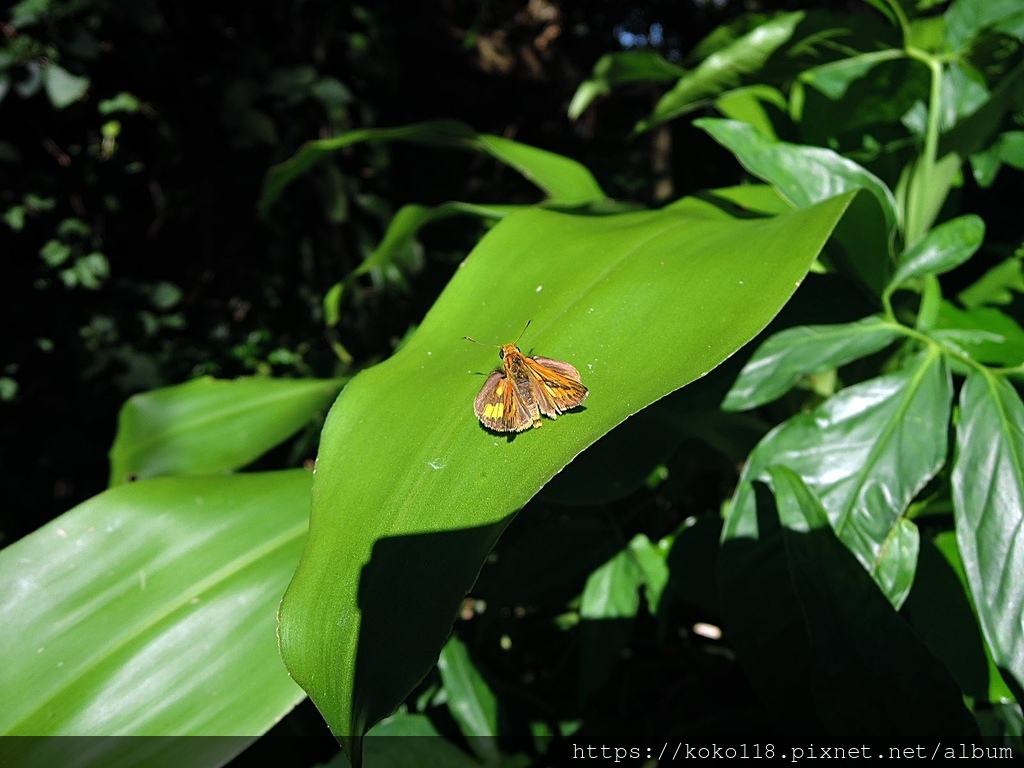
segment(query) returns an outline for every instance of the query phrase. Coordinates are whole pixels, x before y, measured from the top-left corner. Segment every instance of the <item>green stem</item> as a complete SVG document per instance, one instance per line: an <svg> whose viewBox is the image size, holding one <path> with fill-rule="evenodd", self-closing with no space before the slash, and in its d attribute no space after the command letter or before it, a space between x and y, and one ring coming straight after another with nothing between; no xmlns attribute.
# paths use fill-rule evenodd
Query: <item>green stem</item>
<svg viewBox="0 0 1024 768"><path fill-rule="evenodd" d="M943 68L941 60L919 49L909 47L906 54L911 58L920 61L929 68L931 74L929 99L924 148L917 164L917 171L911 179L907 197L906 226L905 240L908 246L916 242L925 234L926 224L923 219L925 206L924 201L932 185L934 168L938 159L938 150L941 124Z"/></svg>
<svg viewBox="0 0 1024 768"><path fill-rule="evenodd" d="M955 359L983 374L1004 373L1003 371L995 371L956 349L946 345L922 332L897 322L890 322L891 326L895 331L924 345L935 349L942 354Z"/></svg>

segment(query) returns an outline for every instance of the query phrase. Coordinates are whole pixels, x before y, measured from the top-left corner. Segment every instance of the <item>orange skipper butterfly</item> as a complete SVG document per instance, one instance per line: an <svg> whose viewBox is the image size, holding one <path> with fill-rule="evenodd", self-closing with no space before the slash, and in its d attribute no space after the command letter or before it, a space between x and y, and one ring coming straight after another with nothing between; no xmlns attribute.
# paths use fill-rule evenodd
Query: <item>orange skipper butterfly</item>
<svg viewBox="0 0 1024 768"><path fill-rule="evenodd" d="M518 337L515 342L498 346L499 355L503 362L503 369L491 373L474 401L474 411L483 425L496 432L520 432L532 427L542 427L541 414L555 420L560 414L581 404L588 395L588 389L582 384L577 369L570 364L539 356L525 357L517 347ZM468 336L464 339L476 343L480 343ZM529 326L528 321L519 338Z"/></svg>

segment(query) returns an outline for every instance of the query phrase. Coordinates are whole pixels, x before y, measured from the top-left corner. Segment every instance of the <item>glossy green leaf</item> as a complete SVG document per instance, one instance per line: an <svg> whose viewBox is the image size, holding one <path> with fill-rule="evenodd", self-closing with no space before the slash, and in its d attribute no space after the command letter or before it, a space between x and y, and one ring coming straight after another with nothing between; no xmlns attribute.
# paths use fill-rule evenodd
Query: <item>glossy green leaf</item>
<svg viewBox="0 0 1024 768"><path fill-rule="evenodd" d="M884 182L856 163L828 149L779 142L760 134L751 126L733 121L704 118L693 121L694 125L709 132L713 138L731 151L748 171L771 184L786 199L799 208L846 190L863 189L869 194L857 195L837 229L830 248L823 263L860 281L873 294L881 294L890 268L889 253L898 228L898 211L895 198Z"/></svg>
<svg viewBox="0 0 1024 768"><path fill-rule="evenodd" d="M709 202L684 201L661 210L600 217L529 210L509 216L492 229L463 264L414 335L391 359L358 375L342 392L325 425L318 459L309 547L282 604L280 633L286 664L354 755L364 729L391 712L436 659L461 600L499 534L517 510L578 453L634 413L713 368L762 329L799 284L850 199L845 197L772 218L734 217ZM493 344L514 340L529 318L534 321L520 343L524 352L568 361L577 367L591 394L582 408L516 437L494 435L481 427L471 407L477 392L499 361L495 350L462 341L464 334Z"/></svg>
<svg viewBox="0 0 1024 768"><path fill-rule="evenodd" d="M722 94L714 100L714 107L723 117L749 124L760 134L777 139L780 130L779 126L786 126L791 122L787 116L787 104L785 95L777 89L763 84L756 84L735 89Z"/></svg>
<svg viewBox="0 0 1024 768"><path fill-rule="evenodd" d="M893 596L892 604L901 606L908 596L915 581L917 573L916 569L920 550L920 533L916 523L904 517L900 517L896 520L882 544L876 561L877 566L873 574L876 581L881 587L884 594Z"/></svg>
<svg viewBox="0 0 1024 768"><path fill-rule="evenodd" d="M481 757L494 760L499 757L499 751L494 740L498 733L498 706L496 697L473 663L465 644L454 635L448 640L438 659L437 666L445 690L447 706L463 734Z"/></svg>
<svg viewBox="0 0 1024 768"><path fill-rule="evenodd" d="M1012 676L1018 691L1024 690L1024 407L1018 394L1010 384L987 373L972 372L963 387L960 400L960 416L957 426L957 455L952 472L952 486L957 539L968 581L985 637L994 659L1003 672Z"/></svg>
<svg viewBox="0 0 1024 768"><path fill-rule="evenodd" d="M771 184L798 209L853 189L865 189L877 200L890 232L897 226L898 217L895 197L882 180L858 164L828 149L774 141L758 133L753 127L736 121L702 118L694 121L695 126L704 130L736 156L742 165L755 176Z"/></svg>
<svg viewBox="0 0 1024 768"><path fill-rule="evenodd" d="M110 452L112 486L132 480L166 475L219 473L237 469L249 463L290 436L328 406L344 383L345 379L278 379L251 377L227 381L203 377L192 381L139 394L129 398L120 413L117 433Z"/></svg>
<svg viewBox="0 0 1024 768"><path fill-rule="evenodd" d="M1024 329L1011 317L998 309L990 307L978 307L964 311L949 302L943 301L939 306L932 334L937 339L950 343L979 362L1007 366L1013 366L1024 363Z"/></svg>
<svg viewBox="0 0 1024 768"><path fill-rule="evenodd" d="M292 158L271 168L267 173L259 203L260 215L266 215L287 186L316 164L347 147L358 143L395 141L480 152L491 156L515 169L545 192L548 198L568 205L581 204L602 200L606 197L588 169L570 158L497 136L482 134L457 121L443 120L392 128L372 128L348 131L331 138L306 142Z"/></svg>
<svg viewBox="0 0 1024 768"><path fill-rule="evenodd" d="M724 92L748 84L751 76L756 74L776 51L790 40L798 23L805 17L803 12L779 14L751 30L730 44L707 57L695 69L681 77L675 86L661 98L650 115L636 125L636 131L644 131L705 105Z"/></svg>
<svg viewBox="0 0 1024 768"><path fill-rule="evenodd" d="M898 260L895 271L890 281L890 291L911 280L931 274L936 275L942 274L966 262L980 247L984 238L985 228L984 222L980 217L973 215L965 215L944 223L933 229L921 240L902 255Z"/></svg>
<svg viewBox="0 0 1024 768"><path fill-rule="evenodd" d="M568 109L568 115L571 120L577 120L596 99L609 93L616 87L641 82L673 82L686 74L686 70L666 60L655 51L629 51L607 54L601 57L595 65L591 77L581 83L573 97Z"/></svg>
<svg viewBox="0 0 1024 768"><path fill-rule="evenodd" d="M909 589L916 560L916 550L900 532L894 532L912 499L944 464L952 393L951 379L941 355L933 348L900 371L844 389L810 413L795 416L767 435L752 453L739 483L730 514L752 519L754 501L752 481L766 478L766 469L775 464L795 471L820 499L838 536L874 577L897 608Z"/></svg>
<svg viewBox="0 0 1024 768"><path fill-rule="evenodd" d="M801 326L785 330L772 336L761 345L744 367L722 404L723 409L729 411L747 410L780 397L792 387L801 376L816 373L840 366L883 349L901 336L893 324L878 317L873 316L851 323L815 326Z"/></svg>
<svg viewBox="0 0 1024 768"><path fill-rule="evenodd" d="M8 699L0 712L0 733L11 735L231 735L249 738L232 741L169 739L156 750L144 740L110 739L93 742L89 756L50 763L66 765L217 765L265 731L304 697L288 677L276 649L275 618L280 596L297 562L305 539L311 478L304 470L222 477L162 478L116 487L86 502L0 552L0 651L3 655L0 684ZM25 742L25 748L45 750L61 746L38 740Z"/></svg>
<svg viewBox="0 0 1024 768"><path fill-rule="evenodd" d="M807 627L812 691L822 719L835 736L891 743L904 739L939 739L978 738L978 729L962 700L962 693L946 669L929 652L836 539L821 504L796 473L782 466L767 469L775 494L788 566Z"/></svg>

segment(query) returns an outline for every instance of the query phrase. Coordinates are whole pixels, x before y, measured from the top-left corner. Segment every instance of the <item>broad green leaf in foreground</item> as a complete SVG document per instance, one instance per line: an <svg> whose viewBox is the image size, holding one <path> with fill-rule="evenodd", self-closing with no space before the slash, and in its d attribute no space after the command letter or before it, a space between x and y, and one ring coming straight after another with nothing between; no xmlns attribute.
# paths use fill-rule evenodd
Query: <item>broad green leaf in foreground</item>
<svg viewBox="0 0 1024 768"><path fill-rule="evenodd" d="M192 381L135 395L121 408L117 435L111 450L111 485L164 475L220 473L237 469L251 462L295 432L329 405L344 383L345 379L275 379L263 377L250 377L227 381L204 377Z"/></svg>
<svg viewBox="0 0 1024 768"><path fill-rule="evenodd" d="M145 740L109 739L89 745L95 754L54 757L53 765L218 765L266 730L304 696L284 672L276 647L275 618L279 597L297 563L305 537L311 477L307 471L294 471L223 477L162 478L116 487L86 502L0 552L0 688L6 695L0 714L0 733L7 735L208 735L249 737L234 741L171 739L157 755ZM81 749L80 742L18 741L25 750Z"/></svg>
<svg viewBox="0 0 1024 768"><path fill-rule="evenodd" d="M957 428L957 453L952 479L957 541L982 628L994 660L1004 673L1013 676L1018 691L1024 690L1024 425L1024 404L1010 384L989 374L971 373L961 392L961 413Z"/></svg>
<svg viewBox="0 0 1024 768"><path fill-rule="evenodd" d="M753 480L764 479L767 467L780 464L796 472L820 499L838 536L855 554L897 608L909 592L916 561L917 531L901 527L900 521L912 499L944 464L952 393L951 377L940 354L932 348L900 371L845 388L810 413L795 416L767 435L753 452L738 485L727 527L740 533L755 525Z"/></svg>
<svg viewBox="0 0 1024 768"><path fill-rule="evenodd" d="M760 346L744 367L722 404L724 410L747 410L778 398L790 389L800 376L816 373L845 364L883 349L900 336L894 325L878 317L869 317L852 323L829 325L794 327L773 335Z"/></svg>
<svg viewBox="0 0 1024 768"><path fill-rule="evenodd" d="M305 688L355 759L364 730L392 711L435 661L461 600L493 544L514 514L572 458L630 415L712 369L761 330L795 290L850 200L848 196L772 218L736 218L685 202L657 211L600 217L531 210L512 215L497 225L469 256L407 344L389 360L358 375L343 391L325 424L314 484L311 539L282 604L280 630L283 656L292 676ZM591 394L582 408L513 438L489 433L478 423L471 406L488 373L498 365L497 351L462 341L464 334L493 344L512 341L530 318L533 322L520 344L524 352L568 361L577 367Z"/></svg>

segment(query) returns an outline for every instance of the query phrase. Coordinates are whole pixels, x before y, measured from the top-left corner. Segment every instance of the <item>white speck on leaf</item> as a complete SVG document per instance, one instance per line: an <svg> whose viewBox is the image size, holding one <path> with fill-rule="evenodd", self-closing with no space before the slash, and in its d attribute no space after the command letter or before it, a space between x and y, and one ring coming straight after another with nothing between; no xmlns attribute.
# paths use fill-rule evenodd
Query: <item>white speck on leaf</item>
<svg viewBox="0 0 1024 768"><path fill-rule="evenodd" d="M541 292L543 287L542 285L538 285L536 289L536 292Z"/></svg>

